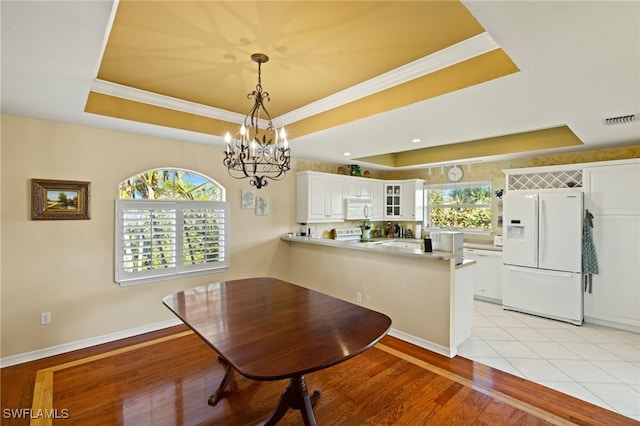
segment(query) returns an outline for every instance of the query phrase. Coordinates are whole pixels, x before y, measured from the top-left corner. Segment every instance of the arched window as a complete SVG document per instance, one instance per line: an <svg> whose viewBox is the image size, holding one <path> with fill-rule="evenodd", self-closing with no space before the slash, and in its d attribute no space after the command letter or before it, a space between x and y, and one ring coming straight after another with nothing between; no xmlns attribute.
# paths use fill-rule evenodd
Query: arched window
<svg viewBox="0 0 640 426"><path fill-rule="evenodd" d="M228 235L228 204L225 200L225 189L212 179L196 172L180 169L163 168L150 170L130 177L119 184L119 198L116 202L116 253L115 280L122 286L138 284L196 274L221 272L227 269L229 264Z"/></svg>
<svg viewBox="0 0 640 426"><path fill-rule="evenodd" d="M224 201L225 201L225 189L212 179L196 172L182 169L152 169L131 177L120 183L119 188L119 199L176 200Z"/></svg>

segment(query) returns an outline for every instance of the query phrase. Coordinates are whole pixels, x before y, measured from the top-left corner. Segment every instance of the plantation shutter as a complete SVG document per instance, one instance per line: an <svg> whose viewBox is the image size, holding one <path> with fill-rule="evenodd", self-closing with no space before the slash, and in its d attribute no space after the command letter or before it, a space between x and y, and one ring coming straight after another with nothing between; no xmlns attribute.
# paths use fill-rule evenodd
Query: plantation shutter
<svg viewBox="0 0 640 426"><path fill-rule="evenodd" d="M115 281L124 286L163 279L175 278L176 274L198 271L203 272L228 268L228 206L227 202L193 201L116 200L116 262Z"/></svg>
<svg viewBox="0 0 640 426"><path fill-rule="evenodd" d="M227 214L226 203L220 202L207 202L208 206L202 206L202 202L186 203L182 211L183 235L182 247L183 251L184 268L189 270L204 269L210 269L212 265L219 263L226 264L226 228Z"/></svg>

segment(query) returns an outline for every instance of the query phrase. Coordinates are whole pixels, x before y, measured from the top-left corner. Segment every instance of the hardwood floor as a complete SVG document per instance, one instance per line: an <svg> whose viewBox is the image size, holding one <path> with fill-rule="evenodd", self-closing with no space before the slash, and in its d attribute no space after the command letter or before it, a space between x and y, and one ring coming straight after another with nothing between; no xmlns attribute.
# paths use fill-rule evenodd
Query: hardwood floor
<svg viewBox="0 0 640 426"><path fill-rule="evenodd" d="M216 388L224 373L215 353L193 333L182 326L1 369L2 425L246 425L255 424L267 417L275 406L286 381L256 382L235 374L223 399L214 407L207 405L207 398ZM391 337L386 337L377 346L343 363L307 376L309 390L320 389L323 394L313 409L319 425L522 425L572 424L583 425L615 425L638 424L633 420L525 380L460 357L449 359ZM291 409L279 424L284 425L302 424L299 412ZM39 414L57 415L56 420L28 419Z"/></svg>

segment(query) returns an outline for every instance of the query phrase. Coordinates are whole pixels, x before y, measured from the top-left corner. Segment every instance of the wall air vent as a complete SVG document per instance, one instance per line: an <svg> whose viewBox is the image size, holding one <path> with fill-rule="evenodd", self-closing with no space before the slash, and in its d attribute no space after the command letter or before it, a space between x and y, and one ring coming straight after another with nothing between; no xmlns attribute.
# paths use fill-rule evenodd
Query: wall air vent
<svg viewBox="0 0 640 426"><path fill-rule="evenodd" d="M627 115L615 117L606 118L602 120L604 125L607 126L632 123L632 122L640 120L640 112L635 114Z"/></svg>

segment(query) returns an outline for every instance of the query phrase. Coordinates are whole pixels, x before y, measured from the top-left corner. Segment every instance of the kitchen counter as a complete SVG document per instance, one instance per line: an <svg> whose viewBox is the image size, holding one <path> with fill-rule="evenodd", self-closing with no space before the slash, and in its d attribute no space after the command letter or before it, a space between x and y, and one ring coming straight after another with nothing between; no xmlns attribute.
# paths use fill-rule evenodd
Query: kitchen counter
<svg viewBox="0 0 640 426"><path fill-rule="evenodd" d="M392 319L391 335L449 357L457 355L457 346L470 337L473 312L473 291L476 260L468 259L457 266L455 254L446 252L423 253L419 248L384 246L381 242L412 243L419 247L420 240L384 239L367 242L338 240L296 236L284 236L280 239L290 246L291 258L289 280L305 287L384 313Z"/></svg>
<svg viewBox="0 0 640 426"><path fill-rule="evenodd" d="M488 241L478 240L472 241L465 241L463 244L463 248L479 249L483 250L496 251L502 252L503 249L502 246L495 246L492 242Z"/></svg>
<svg viewBox="0 0 640 426"><path fill-rule="evenodd" d="M284 236L280 238L285 241L317 245L361 251L373 253L382 253L397 256L411 257L429 260L450 260L455 258L455 253L438 251L427 253L421 250L421 240L399 239L374 239L365 242L355 241L343 241L331 239L296 236ZM415 244L418 248L391 246L386 246L381 243L392 242L407 242L408 245ZM470 259L455 267L463 267L475 262Z"/></svg>

